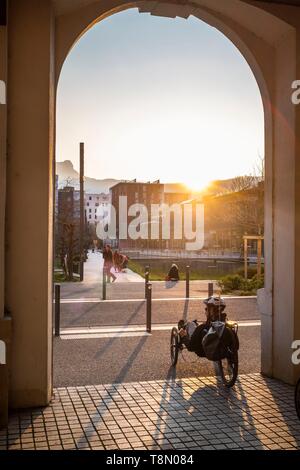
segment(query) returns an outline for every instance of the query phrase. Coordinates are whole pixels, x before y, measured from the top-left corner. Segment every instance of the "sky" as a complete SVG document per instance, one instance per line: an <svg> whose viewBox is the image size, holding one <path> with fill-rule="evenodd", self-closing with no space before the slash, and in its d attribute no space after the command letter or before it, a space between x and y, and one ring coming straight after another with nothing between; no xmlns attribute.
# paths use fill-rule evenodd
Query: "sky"
<svg viewBox="0 0 300 470"><path fill-rule="evenodd" d="M57 100L57 142L56 161L71 160L78 171L79 165L79 142L85 142L85 159L86 176L98 178L135 179L142 181L182 182L194 190L202 190L210 181L251 173L260 156L264 156L264 117L262 101L256 80L247 62L238 50L222 33L196 18L182 19L170 19L138 13L137 8L115 14L92 27L75 45L67 57L60 76Z"/></svg>

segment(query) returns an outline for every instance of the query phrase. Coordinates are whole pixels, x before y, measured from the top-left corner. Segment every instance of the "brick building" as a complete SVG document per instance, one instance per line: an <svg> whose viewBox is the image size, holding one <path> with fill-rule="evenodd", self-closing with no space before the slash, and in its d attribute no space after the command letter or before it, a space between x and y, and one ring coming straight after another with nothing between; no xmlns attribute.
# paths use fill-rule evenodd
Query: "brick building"
<svg viewBox="0 0 300 470"><path fill-rule="evenodd" d="M147 207L149 216L148 219L149 229L150 231L151 217L151 204L162 204L164 200L164 185L158 181L153 183L141 183L135 180L131 181L127 181L121 182L111 188L110 187L111 203L116 212L116 234L120 249L134 249L153 248L158 246L157 241L145 240L140 239L136 240L132 240L128 238L126 240L120 239L120 234L122 227L120 226L120 197L125 196L127 197L127 208L129 208L135 204L142 204ZM127 224L127 228L131 222L136 217L127 215L127 219L121 222Z"/></svg>

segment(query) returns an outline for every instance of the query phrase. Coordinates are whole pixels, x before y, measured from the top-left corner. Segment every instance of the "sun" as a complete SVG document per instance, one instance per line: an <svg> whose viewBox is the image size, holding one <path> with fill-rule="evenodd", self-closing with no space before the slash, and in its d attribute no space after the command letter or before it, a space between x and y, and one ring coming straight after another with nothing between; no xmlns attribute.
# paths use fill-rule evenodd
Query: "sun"
<svg viewBox="0 0 300 470"><path fill-rule="evenodd" d="M208 188L210 186L211 180L202 178L197 179L199 178L192 179L192 178L182 182L185 186L191 193L196 194L205 192Z"/></svg>

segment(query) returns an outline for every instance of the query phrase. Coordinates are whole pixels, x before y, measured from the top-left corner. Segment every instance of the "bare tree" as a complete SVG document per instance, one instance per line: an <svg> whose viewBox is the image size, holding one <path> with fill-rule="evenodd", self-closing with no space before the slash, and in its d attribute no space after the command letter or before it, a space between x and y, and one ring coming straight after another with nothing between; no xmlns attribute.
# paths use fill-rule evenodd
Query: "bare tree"
<svg viewBox="0 0 300 470"><path fill-rule="evenodd" d="M70 222L66 217L62 216L58 220L58 234L56 246L56 251L58 258L59 256L61 266L64 272L65 276L68 281L73 281L73 267L77 256L78 258L79 243L79 239L78 235L79 229L79 223Z"/></svg>
<svg viewBox="0 0 300 470"><path fill-rule="evenodd" d="M207 223L216 233L216 244L222 244L224 239L228 246L228 240L232 242L236 248L239 239L240 246L242 246L242 238L244 234L259 235L263 235L264 231L264 160L260 157L251 174L238 177L233 179L231 183L222 193L212 197L207 202Z"/></svg>
<svg viewBox="0 0 300 470"><path fill-rule="evenodd" d="M246 175L242 176L238 176L232 179L232 181L227 191L228 193L246 191L256 186L257 182L257 178L253 175Z"/></svg>
<svg viewBox="0 0 300 470"><path fill-rule="evenodd" d="M240 229L246 233L251 233L257 235L262 235L264 230L264 184L265 174L264 157L259 156L258 160L254 166L252 174L234 178L232 186L232 193L237 193L230 205L230 217L240 228Z"/></svg>
<svg viewBox="0 0 300 470"><path fill-rule="evenodd" d="M59 198L57 218L56 221L56 230L55 251L56 257L60 260L60 264L67 280L72 281L73 279L73 266L79 254L79 236L80 232L79 217L75 215L75 211L74 204L76 204L74 197L74 192L73 187L67 185L61 192L61 198Z"/></svg>

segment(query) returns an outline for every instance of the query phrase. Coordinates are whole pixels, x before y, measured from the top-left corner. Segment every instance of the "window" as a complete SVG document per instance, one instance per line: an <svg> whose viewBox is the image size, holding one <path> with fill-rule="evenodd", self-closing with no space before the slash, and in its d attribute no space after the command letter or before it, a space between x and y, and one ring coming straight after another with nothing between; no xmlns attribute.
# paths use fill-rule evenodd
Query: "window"
<svg viewBox="0 0 300 470"><path fill-rule="evenodd" d="M87 203L87 207L89 207L89 203Z"/></svg>
<svg viewBox="0 0 300 470"><path fill-rule="evenodd" d="M97 215L95 215L95 219L97 219Z"/></svg>
<svg viewBox="0 0 300 470"><path fill-rule="evenodd" d="M92 197L89 197L89 200L92 201Z"/></svg>
<svg viewBox="0 0 300 470"><path fill-rule="evenodd" d="M89 209L89 213L92 213L92 209Z"/></svg>
<svg viewBox="0 0 300 470"><path fill-rule="evenodd" d="M92 217L93 216L89 215L89 219L92 219Z"/></svg>

